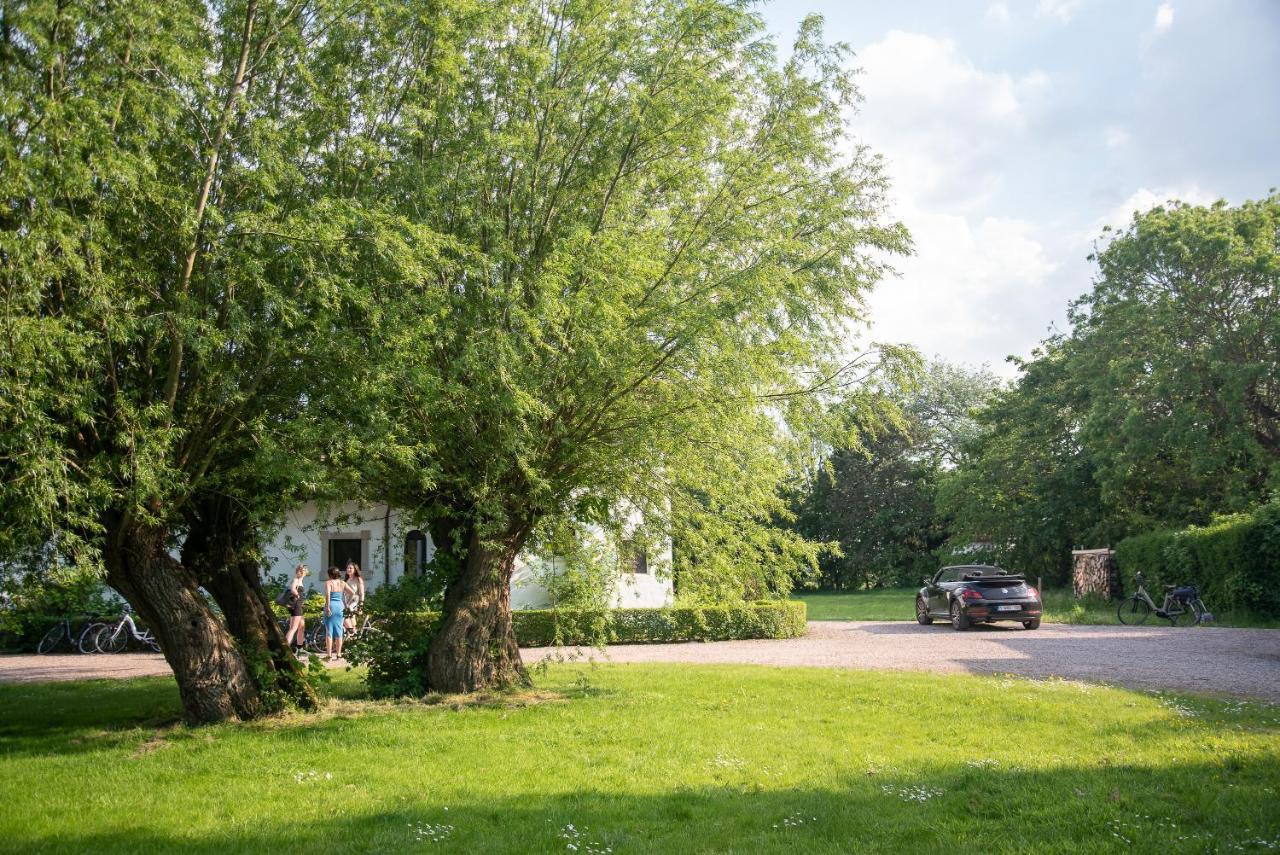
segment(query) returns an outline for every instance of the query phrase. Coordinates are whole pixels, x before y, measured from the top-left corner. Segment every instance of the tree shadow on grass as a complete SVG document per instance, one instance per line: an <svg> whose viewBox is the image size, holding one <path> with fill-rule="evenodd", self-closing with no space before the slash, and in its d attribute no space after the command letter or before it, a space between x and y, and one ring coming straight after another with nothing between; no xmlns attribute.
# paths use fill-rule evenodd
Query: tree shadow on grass
<svg viewBox="0 0 1280 855"><path fill-rule="evenodd" d="M0 743L6 756L72 754L112 747L120 741L135 738L139 729L169 728L181 722L182 710L175 682L170 676L138 679L14 684L0 684Z"/></svg>
<svg viewBox="0 0 1280 855"><path fill-rule="evenodd" d="M634 792L573 791L571 782L548 780L545 787L562 792L532 792L440 802L427 792L382 793L378 806L345 813L341 792L333 793L332 816L301 823L285 799L263 807L262 821L204 832L146 827L145 816L113 818L115 828L69 827L47 837L7 839L28 852L184 852L190 855L291 850L319 853L426 851L475 852L778 852L925 852L961 850L1066 853L1129 850L1167 853L1230 850L1280 838L1280 816L1264 796L1280 782L1276 763L1255 758L1217 765L1170 764L1161 767L1085 766L1033 771L990 764L977 757L911 775L872 767L831 787L757 790L754 783L662 791L660 782L636 781ZM219 806L191 804L195 815Z"/></svg>

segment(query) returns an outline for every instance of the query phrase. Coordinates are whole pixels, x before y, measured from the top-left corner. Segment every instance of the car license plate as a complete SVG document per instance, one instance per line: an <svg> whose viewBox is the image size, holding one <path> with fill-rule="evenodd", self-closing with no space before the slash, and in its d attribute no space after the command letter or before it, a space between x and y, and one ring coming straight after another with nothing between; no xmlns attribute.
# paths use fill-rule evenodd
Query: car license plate
<svg viewBox="0 0 1280 855"><path fill-rule="evenodd" d="M1023 608L1019 605L1000 605L996 607L998 611L1019 611Z"/></svg>

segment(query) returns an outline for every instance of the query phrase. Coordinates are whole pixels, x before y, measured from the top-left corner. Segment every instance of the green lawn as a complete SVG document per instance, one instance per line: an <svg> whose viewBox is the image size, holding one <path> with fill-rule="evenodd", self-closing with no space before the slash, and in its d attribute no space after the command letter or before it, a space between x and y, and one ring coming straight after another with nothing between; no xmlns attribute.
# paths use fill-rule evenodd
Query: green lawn
<svg viewBox="0 0 1280 855"><path fill-rule="evenodd" d="M914 620L914 601L918 588L903 588L852 592L812 591L795 593L794 598L806 601L809 620ZM1043 592L1044 618L1047 622L1081 624L1117 624L1116 603L1092 597L1077 601L1069 589L1050 589ZM1256 615L1214 611L1215 620L1211 626L1280 628L1280 618L1269 618ZM1152 625L1168 625L1152 615L1147 622Z"/></svg>
<svg viewBox="0 0 1280 855"><path fill-rule="evenodd" d="M337 700L324 713L261 724L191 729L172 723L178 709L169 679L0 687L0 850L19 852L590 852L873 852L977 850L1019 852L1178 852L1255 851L1280 843L1280 707L1152 695L1061 681L753 667L559 665L538 680L546 697L524 706L393 705L359 701L354 676L339 679Z"/></svg>

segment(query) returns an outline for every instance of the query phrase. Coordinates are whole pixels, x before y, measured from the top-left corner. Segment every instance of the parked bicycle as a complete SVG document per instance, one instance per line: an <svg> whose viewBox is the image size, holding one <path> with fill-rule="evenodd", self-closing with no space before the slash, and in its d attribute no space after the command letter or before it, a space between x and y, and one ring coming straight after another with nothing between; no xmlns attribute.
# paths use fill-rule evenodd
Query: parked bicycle
<svg viewBox="0 0 1280 855"><path fill-rule="evenodd" d="M311 653L318 653L322 650L324 645L323 629L320 621L316 619L310 619L302 638L302 648ZM287 635L290 622L289 617L278 620L278 624L282 637Z"/></svg>
<svg viewBox="0 0 1280 855"><path fill-rule="evenodd" d="M1120 602L1117 608L1117 616L1121 624L1132 625L1142 624L1153 611L1157 617L1169 620L1171 625L1190 624L1198 625L1212 621L1213 616L1204 605L1195 586L1164 585L1164 603L1158 607L1147 592L1143 574L1137 573L1134 580L1138 588L1131 597Z"/></svg>
<svg viewBox="0 0 1280 855"><path fill-rule="evenodd" d="M70 617L64 617L46 632L37 645L37 654L49 654L64 646L68 647L70 652L88 653L93 651L92 636L94 630L99 624L95 623L96 614L90 614L87 621L81 626L73 627Z"/></svg>
<svg viewBox="0 0 1280 855"><path fill-rule="evenodd" d="M356 618L356 627L343 633L343 643L349 646L359 643L378 630L373 618L367 614L362 614ZM313 618L307 625L307 630L302 643L307 652L319 654L324 648L324 622ZM289 622L287 617L280 621L280 634L284 634L289 631Z"/></svg>
<svg viewBox="0 0 1280 855"><path fill-rule="evenodd" d="M110 623L102 624L94 637L94 644L98 651L104 653L118 653L124 651L131 640L155 652L161 651L159 645L150 630L139 630L129 612L124 612L118 620Z"/></svg>

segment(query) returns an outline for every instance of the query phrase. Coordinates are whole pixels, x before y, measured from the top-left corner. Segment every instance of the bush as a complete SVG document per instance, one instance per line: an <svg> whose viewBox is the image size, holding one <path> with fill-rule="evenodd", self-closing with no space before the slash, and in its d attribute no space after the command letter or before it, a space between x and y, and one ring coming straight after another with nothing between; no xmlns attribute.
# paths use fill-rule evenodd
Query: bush
<svg viewBox="0 0 1280 855"><path fill-rule="evenodd" d="M590 645L613 643L650 643L798 637L806 630L806 604L798 601L765 601L747 604L688 607L593 610L562 609L548 610L520 610L512 613L516 639L521 646ZM385 613L378 618L379 632L365 641L352 658L369 665L368 682L374 696L423 695L427 689L422 679L429 643L441 615L436 611Z"/></svg>
<svg viewBox="0 0 1280 855"><path fill-rule="evenodd" d="M1117 546L1116 557L1126 591L1134 590L1133 574L1143 572L1154 600L1158 600L1163 584L1195 584L1210 611L1242 610L1270 614L1280 611L1280 503L1271 503L1250 514L1241 514L1220 518L1208 526L1148 533L1123 540Z"/></svg>

